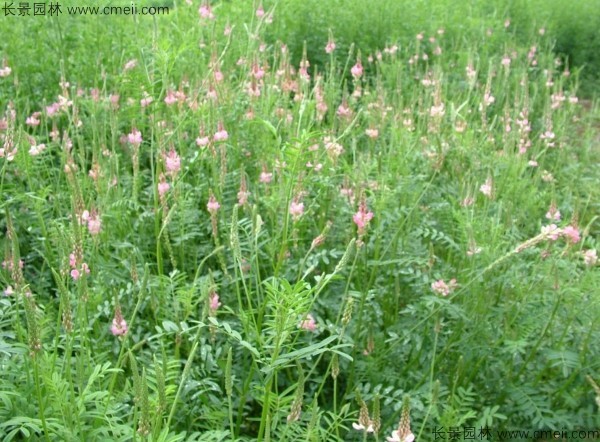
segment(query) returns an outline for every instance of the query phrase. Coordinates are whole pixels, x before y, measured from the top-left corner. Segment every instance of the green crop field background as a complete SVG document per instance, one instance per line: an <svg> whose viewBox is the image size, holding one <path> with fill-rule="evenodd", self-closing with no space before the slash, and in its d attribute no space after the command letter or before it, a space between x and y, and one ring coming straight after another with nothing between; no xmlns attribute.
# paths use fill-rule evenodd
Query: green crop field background
<svg viewBox="0 0 600 442"><path fill-rule="evenodd" d="M600 438L600 185L600 33L600 1L406 1L402 0L115 2L60 0L46 3L0 2L0 441L279 441L592 440Z"/></svg>

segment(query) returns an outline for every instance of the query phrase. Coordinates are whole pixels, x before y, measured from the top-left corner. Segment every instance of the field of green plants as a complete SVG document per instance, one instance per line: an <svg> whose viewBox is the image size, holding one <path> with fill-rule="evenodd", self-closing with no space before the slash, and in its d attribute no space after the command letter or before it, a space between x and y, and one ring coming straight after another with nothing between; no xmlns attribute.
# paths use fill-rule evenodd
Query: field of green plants
<svg viewBox="0 0 600 442"><path fill-rule="evenodd" d="M530 440L573 439L600 439L600 107L597 90L600 83L600 1L450 1L371 0L190 1L136 3L149 14L108 13L107 3L66 0L59 15L29 16L20 2L0 12L0 441L345 441Z"/></svg>

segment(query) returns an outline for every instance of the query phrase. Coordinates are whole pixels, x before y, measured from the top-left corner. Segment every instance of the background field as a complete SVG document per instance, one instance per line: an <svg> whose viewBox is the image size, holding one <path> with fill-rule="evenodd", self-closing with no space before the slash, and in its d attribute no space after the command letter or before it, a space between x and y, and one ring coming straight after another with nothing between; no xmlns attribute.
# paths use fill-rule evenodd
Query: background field
<svg viewBox="0 0 600 442"><path fill-rule="evenodd" d="M160 4L171 8L166 16L67 15L67 2L58 17L0 17L0 244L3 262L0 271L0 434L3 440L272 440L277 441L434 440L436 428L449 436L489 428L492 440L520 438L499 430L599 430L600 280L597 259L600 229L600 110L597 100L600 66L600 1L433 2L376 0L370 1L294 1L257 3L236 1Z"/></svg>

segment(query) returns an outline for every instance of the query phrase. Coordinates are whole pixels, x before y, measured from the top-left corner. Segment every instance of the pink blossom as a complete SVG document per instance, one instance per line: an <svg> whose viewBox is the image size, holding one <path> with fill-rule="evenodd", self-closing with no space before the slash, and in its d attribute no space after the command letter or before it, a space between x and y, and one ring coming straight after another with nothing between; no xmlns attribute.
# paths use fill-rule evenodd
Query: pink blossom
<svg viewBox="0 0 600 442"><path fill-rule="evenodd" d="M570 225L562 229L562 235L566 237L569 242L574 244L579 242L580 240L580 235L579 230L575 227L571 225Z"/></svg>
<svg viewBox="0 0 600 442"><path fill-rule="evenodd" d="M137 60L135 59L131 59L125 63L123 70L126 71L128 71L135 68L137 65Z"/></svg>
<svg viewBox="0 0 600 442"><path fill-rule="evenodd" d="M117 307L115 311L115 315L113 319L111 329L111 333L115 336L122 336L128 333L128 327L127 323L123 317L121 312L120 307Z"/></svg>
<svg viewBox="0 0 600 442"><path fill-rule="evenodd" d="M207 204L207 208L208 212L212 215L216 214L220 207L220 205L213 195L211 195Z"/></svg>
<svg viewBox="0 0 600 442"><path fill-rule="evenodd" d="M556 224L552 224L547 226L542 226L541 231L542 234L549 239L555 242L562 233L562 230L555 225Z"/></svg>
<svg viewBox="0 0 600 442"><path fill-rule="evenodd" d="M88 230L91 235L97 235L100 233L102 224L101 221L100 216L94 211L92 211L92 213L89 218L87 222Z"/></svg>
<svg viewBox="0 0 600 442"><path fill-rule="evenodd" d="M443 296L448 296L457 286L456 279L451 279L448 284L442 280L439 280L431 284L431 287L433 291Z"/></svg>
<svg viewBox="0 0 600 442"><path fill-rule="evenodd" d="M267 184L271 182L273 177L273 173L268 172L264 170L262 171L260 175L259 181L264 184Z"/></svg>
<svg viewBox="0 0 600 442"><path fill-rule="evenodd" d="M370 129L366 129L365 132L368 137L372 139L374 139L378 138L379 134L379 132L377 129L371 128Z"/></svg>
<svg viewBox="0 0 600 442"><path fill-rule="evenodd" d="M74 281L76 281L80 278L80 274L79 270L75 269L72 269L70 273L71 276Z"/></svg>
<svg viewBox="0 0 600 442"><path fill-rule="evenodd" d="M585 264L588 266L593 266L596 264L598 259L596 250L594 249L588 249L583 253L584 259Z"/></svg>
<svg viewBox="0 0 600 442"><path fill-rule="evenodd" d="M481 185L479 189L481 193L483 193L486 197L490 198L492 195L493 189L492 185L493 186L492 180L493 179L489 178L485 181L485 183Z"/></svg>
<svg viewBox="0 0 600 442"><path fill-rule="evenodd" d="M158 192L160 197L162 198L168 192L170 188L170 184L166 181L164 174L161 174L159 178L159 182L157 186Z"/></svg>
<svg viewBox="0 0 600 442"><path fill-rule="evenodd" d="M246 190L240 190L237 195L238 199L238 203L242 206L246 204L247 204L248 198L250 196L250 192L249 192Z"/></svg>
<svg viewBox="0 0 600 442"><path fill-rule="evenodd" d="M196 145L199 147L203 147L207 146L210 142L210 140L208 136L200 136L196 138Z"/></svg>
<svg viewBox="0 0 600 442"><path fill-rule="evenodd" d="M12 286L8 285L4 291L3 290L3 294L6 296L9 296L14 294L14 290L13 290Z"/></svg>
<svg viewBox="0 0 600 442"><path fill-rule="evenodd" d="M172 147L169 152L165 157L165 166L168 173L173 176L177 174L181 167L181 160L179 156L175 150Z"/></svg>
<svg viewBox="0 0 600 442"><path fill-rule="evenodd" d="M368 225L374 216L373 212L369 212L364 201L360 205L359 209L353 216L353 222L357 225L358 229L359 235L364 233Z"/></svg>
<svg viewBox="0 0 600 442"><path fill-rule="evenodd" d="M313 316L309 313L303 321L302 319L299 325L299 328L309 331L315 331L317 328L317 324Z"/></svg>
<svg viewBox="0 0 600 442"><path fill-rule="evenodd" d="M364 431L367 433L374 433L374 428L372 422L369 422L368 426L366 427L362 424L354 422L352 425L353 428L358 431Z"/></svg>
<svg viewBox="0 0 600 442"><path fill-rule="evenodd" d="M216 292L212 292L209 296L209 307L211 311L212 314L214 315L218 309L222 304L219 301L219 296Z"/></svg>
<svg viewBox="0 0 600 442"><path fill-rule="evenodd" d="M218 131L214 134L213 139L215 142L224 141L228 139L228 133L224 128L223 124L219 122L218 127Z"/></svg>
<svg viewBox="0 0 600 442"><path fill-rule="evenodd" d="M292 217L296 220L303 214L304 210L304 204L301 202L297 202L299 201L296 200L292 201L289 208L289 212Z"/></svg>
<svg viewBox="0 0 600 442"><path fill-rule="evenodd" d="M209 4L207 3L203 3L199 8L199 14L202 19L207 19L211 20L215 18L214 14Z"/></svg>
<svg viewBox="0 0 600 442"><path fill-rule="evenodd" d="M360 60L357 60L356 64L351 68L351 72L352 76L356 79L360 78L363 74L363 67Z"/></svg>
<svg viewBox="0 0 600 442"><path fill-rule="evenodd" d="M555 204L551 204L551 205L545 216L548 220L559 221L560 221L561 217L561 213L560 212L557 208Z"/></svg>
<svg viewBox="0 0 600 442"><path fill-rule="evenodd" d="M143 140L142 139L142 135L140 131L134 128L133 130L132 128L132 132L127 135L127 141L135 147L139 147L141 144Z"/></svg>
<svg viewBox="0 0 600 442"><path fill-rule="evenodd" d="M11 74L12 70L10 67L5 65L4 67L0 68L0 78L4 77L8 77Z"/></svg>
<svg viewBox="0 0 600 442"><path fill-rule="evenodd" d="M265 13L264 9L262 5L261 6L260 4L255 13L257 18L261 18L264 17Z"/></svg>
<svg viewBox="0 0 600 442"><path fill-rule="evenodd" d="M328 41L325 47L325 52L328 54L330 54L334 52L336 48L336 46L335 41L334 41L332 36L330 36Z"/></svg>

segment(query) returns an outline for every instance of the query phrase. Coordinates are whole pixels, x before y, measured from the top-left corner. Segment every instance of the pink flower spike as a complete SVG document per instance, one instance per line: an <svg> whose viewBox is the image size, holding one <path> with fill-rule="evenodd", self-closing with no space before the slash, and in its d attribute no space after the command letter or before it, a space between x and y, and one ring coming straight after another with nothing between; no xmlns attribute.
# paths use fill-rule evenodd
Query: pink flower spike
<svg viewBox="0 0 600 442"><path fill-rule="evenodd" d="M210 296L209 301L209 307L211 311L212 314L214 315L218 309L222 304L219 301L219 296L216 292L212 292L209 296Z"/></svg>
<svg viewBox="0 0 600 442"><path fill-rule="evenodd" d="M351 68L351 72L352 76L356 79L360 78L363 74L363 67L360 60L357 60L356 64Z"/></svg>
<svg viewBox="0 0 600 442"><path fill-rule="evenodd" d="M595 265L596 264L598 260L597 253L595 249L590 249L588 250L587 250L583 253L584 259L585 264L590 267Z"/></svg>
<svg viewBox="0 0 600 442"><path fill-rule="evenodd" d="M6 287L6 288L3 292L5 296L9 296L14 294L14 290L13 289L10 285Z"/></svg>
<svg viewBox="0 0 600 442"><path fill-rule="evenodd" d="M575 244L579 242L580 240L580 235L579 230L575 227L571 225L570 225L562 229L562 235L565 236L570 243Z"/></svg>
<svg viewBox="0 0 600 442"><path fill-rule="evenodd" d="M359 235L363 235L368 225L373 218L374 214L368 210L364 201L360 205L359 209L353 216L353 222L357 225L359 234Z"/></svg>
<svg viewBox="0 0 600 442"><path fill-rule="evenodd" d="M181 160L179 156L175 150L172 147L169 152L165 157L165 166L168 174L172 176L176 175L179 171L181 167Z"/></svg>
<svg viewBox="0 0 600 442"><path fill-rule="evenodd" d="M132 145L135 147L139 147L141 144L143 140L142 141L142 136L140 131L134 128L131 133L127 135L127 141Z"/></svg>
<svg viewBox="0 0 600 442"><path fill-rule="evenodd" d="M120 307L116 306L115 315L113 319L111 329L111 333L115 336L124 336L128 331L128 327L127 323L123 317L121 311Z"/></svg>
<svg viewBox="0 0 600 442"><path fill-rule="evenodd" d="M80 274L79 270L75 269L72 269L70 273L71 276L74 281L77 281L79 279L80 275Z"/></svg>
<svg viewBox="0 0 600 442"><path fill-rule="evenodd" d="M555 224L553 224L546 226L542 226L541 233L548 239L553 240L551 241L556 241L558 238L562 233L562 229L558 228Z"/></svg>
<svg viewBox="0 0 600 442"><path fill-rule="evenodd" d="M301 217L304 212L304 204L295 200L290 204L289 212L295 221L296 220Z"/></svg>
<svg viewBox="0 0 600 442"><path fill-rule="evenodd" d="M220 205L213 195L211 195L207 204L207 208L208 212L212 215L216 214L220 207Z"/></svg>
<svg viewBox="0 0 600 442"><path fill-rule="evenodd" d="M268 184L272 181L273 175L272 173L268 172L265 170L264 169L262 173L261 171L259 182L264 184Z"/></svg>
<svg viewBox="0 0 600 442"><path fill-rule="evenodd" d="M92 211L92 213L88 219L87 224L89 233L94 236L99 234L101 230L102 225L100 217L96 211Z"/></svg>
<svg viewBox="0 0 600 442"><path fill-rule="evenodd" d="M439 280L431 284L431 287L433 291L443 296L447 296L454 291L454 290L458 285L455 279L451 279L448 284L442 280Z"/></svg>
<svg viewBox="0 0 600 442"><path fill-rule="evenodd" d="M228 133L224 128L223 124L220 122L218 125L218 131L214 134L213 139L216 142L224 141L228 139Z"/></svg>
<svg viewBox="0 0 600 442"><path fill-rule="evenodd" d="M317 326L316 322L314 318L311 314L308 314L305 319L300 322L299 327L300 328L309 331L313 332L317 330Z"/></svg>

